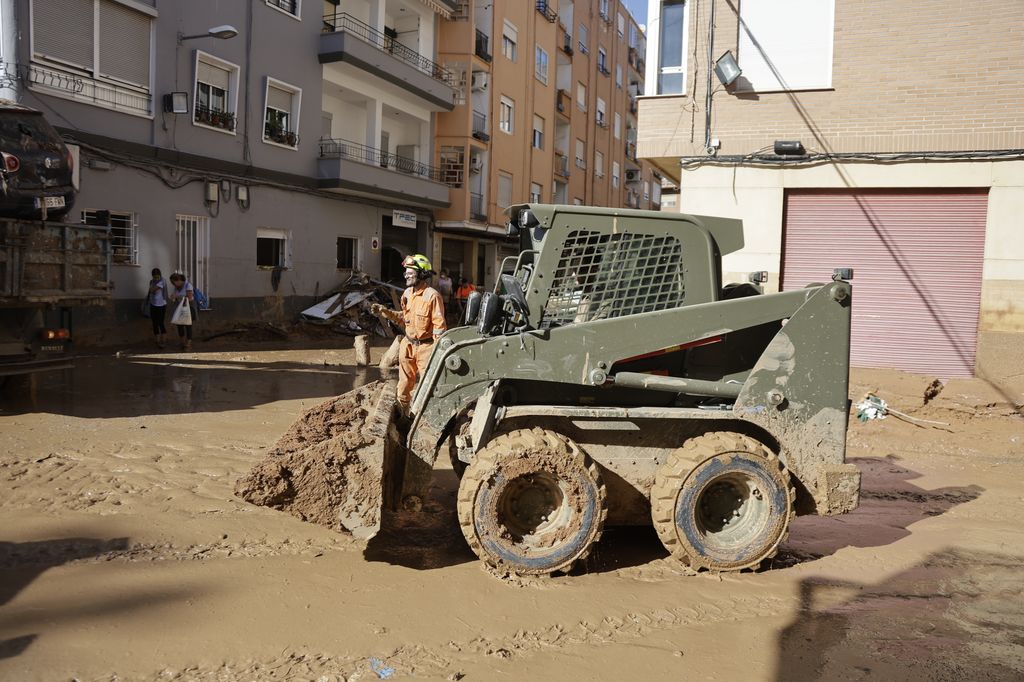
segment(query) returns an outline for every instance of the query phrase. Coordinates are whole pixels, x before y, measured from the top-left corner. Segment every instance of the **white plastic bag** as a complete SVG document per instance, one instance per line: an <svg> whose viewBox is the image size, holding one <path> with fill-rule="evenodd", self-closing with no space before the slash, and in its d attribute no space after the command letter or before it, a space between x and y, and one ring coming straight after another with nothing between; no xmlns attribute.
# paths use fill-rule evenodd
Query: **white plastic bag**
<svg viewBox="0 0 1024 682"><path fill-rule="evenodd" d="M183 296L180 302L176 308L170 320L172 324L181 326L192 325L192 318L187 296Z"/></svg>

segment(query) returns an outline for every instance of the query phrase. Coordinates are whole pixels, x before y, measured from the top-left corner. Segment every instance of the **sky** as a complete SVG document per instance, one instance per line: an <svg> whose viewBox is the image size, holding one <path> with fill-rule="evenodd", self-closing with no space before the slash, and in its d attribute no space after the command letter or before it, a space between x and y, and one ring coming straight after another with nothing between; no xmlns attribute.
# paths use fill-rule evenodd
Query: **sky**
<svg viewBox="0 0 1024 682"><path fill-rule="evenodd" d="M632 15L639 25L644 25L647 23L646 15L647 11L647 0L622 0L623 3Z"/></svg>

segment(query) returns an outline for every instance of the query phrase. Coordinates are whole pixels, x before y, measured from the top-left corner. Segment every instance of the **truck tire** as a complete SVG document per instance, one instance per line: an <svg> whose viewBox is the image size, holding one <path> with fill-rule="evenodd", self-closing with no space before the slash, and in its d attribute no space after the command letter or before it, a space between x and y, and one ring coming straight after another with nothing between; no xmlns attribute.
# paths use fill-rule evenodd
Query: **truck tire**
<svg viewBox="0 0 1024 682"><path fill-rule="evenodd" d="M479 451L462 478L458 496L458 512L461 528L472 550L488 565L509 573L534 575L568 571L576 562L584 560L601 536L606 515L606 490L597 466L576 443L553 431L536 428L518 430L497 436Z"/></svg>
<svg viewBox="0 0 1024 682"><path fill-rule="evenodd" d="M730 432L712 432L691 439L673 453L658 471L651 492L652 520L662 542L671 554L695 570L734 571L757 567L763 561L774 556L787 535L794 508L795 492L788 472L774 452L761 443L747 436Z"/></svg>

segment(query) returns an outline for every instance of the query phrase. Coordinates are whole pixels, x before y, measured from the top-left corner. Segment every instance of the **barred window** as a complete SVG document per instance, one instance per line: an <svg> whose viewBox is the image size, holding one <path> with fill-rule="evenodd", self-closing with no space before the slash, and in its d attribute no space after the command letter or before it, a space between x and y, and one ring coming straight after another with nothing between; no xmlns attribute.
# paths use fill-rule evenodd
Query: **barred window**
<svg viewBox="0 0 1024 682"><path fill-rule="evenodd" d="M87 209L81 212L82 222L87 225L98 226L109 226L110 230L112 263L120 265L138 265L137 228L136 213L125 211L119 211Z"/></svg>

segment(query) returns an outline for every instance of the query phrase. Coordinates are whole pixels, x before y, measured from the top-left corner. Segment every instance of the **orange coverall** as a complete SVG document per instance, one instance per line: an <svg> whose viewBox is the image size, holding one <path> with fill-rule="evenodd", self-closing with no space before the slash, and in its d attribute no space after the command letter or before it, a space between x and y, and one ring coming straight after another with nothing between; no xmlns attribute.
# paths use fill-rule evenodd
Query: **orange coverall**
<svg viewBox="0 0 1024 682"><path fill-rule="evenodd" d="M443 300L441 295L431 286L407 287L401 298L402 312L405 328L405 336L402 340L399 353L399 378L397 390L399 402L404 410L408 412L417 378L426 370L435 339L447 330Z"/></svg>

